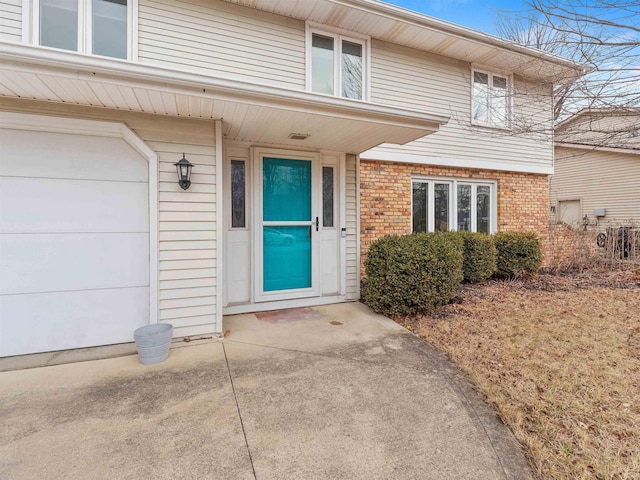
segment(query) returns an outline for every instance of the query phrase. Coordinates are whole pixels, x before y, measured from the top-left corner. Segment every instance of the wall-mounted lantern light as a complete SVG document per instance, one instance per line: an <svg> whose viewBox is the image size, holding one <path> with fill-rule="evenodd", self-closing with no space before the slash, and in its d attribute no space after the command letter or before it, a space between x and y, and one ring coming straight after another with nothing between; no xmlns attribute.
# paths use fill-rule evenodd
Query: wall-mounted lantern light
<svg viewBox="0 0 640 480"><path fill-rule="evenodd" d="M178 178L178 182L180 186L183 190L187 190L191 184L190 178L193 165L185 158L185 154L183 152L183 158L174 164L177 169Z"/></svg>

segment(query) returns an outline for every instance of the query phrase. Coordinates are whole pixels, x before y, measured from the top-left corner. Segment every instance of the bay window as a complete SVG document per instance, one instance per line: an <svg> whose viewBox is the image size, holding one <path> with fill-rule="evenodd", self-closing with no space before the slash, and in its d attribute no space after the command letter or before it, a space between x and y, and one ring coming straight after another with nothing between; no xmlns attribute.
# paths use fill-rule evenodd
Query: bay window
<svg viewBox="0 0 640 480"><path fill-rule="evenodd" d="M463 230L490 234L496 231L496 208L497 203L496 194L496 186L494 182L431 178L415 178L412 182L412 232L431 232L455 230Z"/></svg>
<svg viewBox="0 0 640 480"><path fill-rule="evenodd" d="M116 58L127 59L132 57L132 49L131 28L134 0L36 0L36 5L34 11L36 41L39 45L56 48Z"/></svg>

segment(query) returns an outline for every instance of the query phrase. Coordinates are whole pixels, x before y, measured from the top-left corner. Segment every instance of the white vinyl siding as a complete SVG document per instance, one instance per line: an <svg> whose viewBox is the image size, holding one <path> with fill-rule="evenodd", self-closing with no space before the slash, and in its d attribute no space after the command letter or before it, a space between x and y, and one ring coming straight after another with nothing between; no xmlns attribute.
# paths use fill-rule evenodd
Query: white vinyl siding
<svg viewBox="0 0 640 480"><path fill-rule="evenodd" d="M305 86L305 29L304 22L217 1L194 0L190 1L160 0L139 0L139 45L138 55L140 63L162 66L212 75L302 90Z"/></svg>
<svg viewBox="0 0 640 480"><path fill-rule="evenodd" d="M356 155L346 155L346 212L345 225L347 230L346 245L346 300L358 300L360 296L360 264L358 239L359 233L359 201L358 176L357 172L358 168L358 161Z"/></svg>
<svg viewBox="0 0 640 480"><path fill-rule="evenodd" d="M191 331L212 332L212 326L216 321L217 256L216 251L216 188L215 127L212 121L182 119L87 108L34 103L26 104L18 100L2 100L0 108L6 110L100 120L125 122L158 156L158 192L159 284L159 320L172 323L179 335L181 327L191 327ZM188 160L194 164L191 187L185 192L179 187L174 163L181 158L184 151Z"/></svg>
<svg viewBox="0 0 640 480"><path fill-rule="evenodd" d="M380 41L373 40L371 46L371 102L404 107L450 117L450 121L436 133L402 146L384 145L371 151L392 161L397 154L413 155L420 159L418 163L473 167L506 170L518 169L524 171L533 167L552 167L552 147L550 135L534 133L516 135L508 131L471 126L471 64ZM544 95L544 91L517 80L513 87L523 95L514 95L513 116L530 119L538 131L542 126L551 128L551 97ZM369 158L366 152L361 158Z"/></svg>
<svg viewBox="0 0 640 480"><path fill-rule="evenodd" d="M606 208L606 216L599 219L601 223L626 223L631 222L640 223L640 154L621 153L593 150L556 148L555 174L551 177L550 188L551 205L556 207L557 214L559 209L558 201L580 199L582 208L581 217L587 215L591 222L595 221L594 208Z"/></svg>
<svg viewBox="0 0 640 480"><path fill-rule="evenodd" d="M0 40L17 42L21 41L22 35L22 0L0 0Z"/></svg>

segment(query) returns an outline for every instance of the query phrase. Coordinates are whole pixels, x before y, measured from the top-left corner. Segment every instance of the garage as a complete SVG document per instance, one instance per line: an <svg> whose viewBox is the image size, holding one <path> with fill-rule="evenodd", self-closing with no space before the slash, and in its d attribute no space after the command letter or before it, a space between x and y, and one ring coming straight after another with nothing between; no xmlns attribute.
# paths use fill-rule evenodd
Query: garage
<svg viewBox="0 0 640 480"><path fill-rule="evenodd" d="M0 131L0 324L0 357L119 343L132 341L134 329L155 320L150 308L151 294L150 249L149 178L151 155L145 155L145 145L131 140L133 135L123 124L3 113Z"/></svg>

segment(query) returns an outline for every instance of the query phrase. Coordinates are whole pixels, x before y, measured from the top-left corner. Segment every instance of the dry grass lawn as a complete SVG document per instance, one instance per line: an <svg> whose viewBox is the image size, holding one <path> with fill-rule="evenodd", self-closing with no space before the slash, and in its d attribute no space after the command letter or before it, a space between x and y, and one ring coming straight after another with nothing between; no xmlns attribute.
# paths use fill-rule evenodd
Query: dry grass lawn
<svg viewBox="0 0 640 480"><path fill-rule="evenodd" d="M541 479L595 479L640 480L640 271L616 274L587 274L565 277L542 275L528 282L494 282L462 287L458 304L447 305L435 315L406 321L414 330L458 364L491 402L496 405L499 413L528 451L534 473Z"/></svg>

